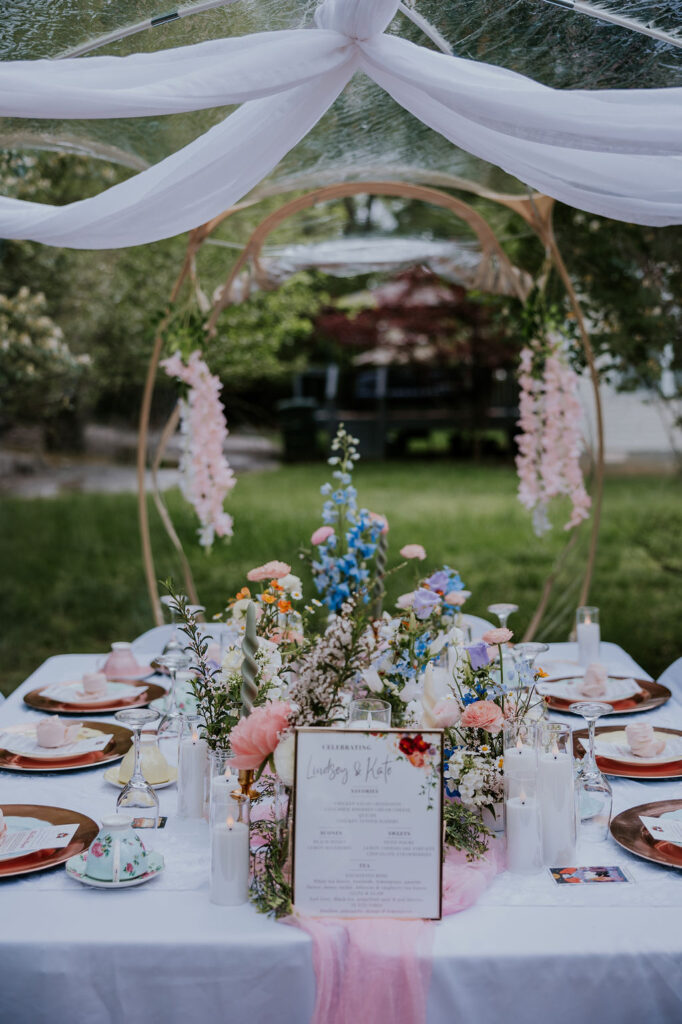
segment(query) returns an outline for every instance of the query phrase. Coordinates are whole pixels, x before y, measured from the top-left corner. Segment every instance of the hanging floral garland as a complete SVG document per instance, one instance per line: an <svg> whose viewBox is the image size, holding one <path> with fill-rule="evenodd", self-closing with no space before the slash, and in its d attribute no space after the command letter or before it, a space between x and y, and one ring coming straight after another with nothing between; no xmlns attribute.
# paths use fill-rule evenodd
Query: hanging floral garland
<svg viewBox="0 0 682 1024"><path fill-rule="evenodd" d="M188 387L188 395L180 400L180 429L184 444L180 463L181 489L184 496L193 506L201 524L198 531L200 545L211 548L215 537L233 536L233 519L223 508L225 498L235 485L236 478L223 452L223 446L228 433L223 405L219 397L222 386L218 376L212 375L198 350L192 353L185 364L180 354L176 353L161 363L167 374L185 383Z"/></svg>
<svg viewBox="0 0 682 1024"><path fill-rule="evenodd" d="M554 340L547 345L535 343L522 349L520 363L520 417L518 422L521 432L517 437L518 451L516 462L519 478L518 496L522 505L533 513L533 528L538 537L552 528L547 511L550 499L563 495L571 500L571 514L563 529L570 530L589 517L591 499L585 488L579 457L583 449L582 410L578 394L578 376L567 361L561 341Z"/></svg>

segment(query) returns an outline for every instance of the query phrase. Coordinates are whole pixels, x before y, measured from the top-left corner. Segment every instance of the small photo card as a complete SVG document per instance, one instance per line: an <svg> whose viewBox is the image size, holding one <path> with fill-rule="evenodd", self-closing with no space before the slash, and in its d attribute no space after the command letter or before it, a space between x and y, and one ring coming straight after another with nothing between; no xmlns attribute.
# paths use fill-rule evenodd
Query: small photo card
<svg viewBox="0 0 682 1024"><path fill-rule="evenodd" d="M296 751L294 817L293 903L298 911L314 916L441 918L442 827L442 731L398 730L362 731L328 728L301 728L296 731Z"/></svg>
<svg viewBox="0 0 682 1024"><path fill-rule="evenodd" d="M648 832L654 840L667 842L682 845L682 819L677 817L670 817L666 816L656 817L645 816L641 815L640 819Z"/></svg>
<svg viewBox="0 0 682 1024"><path fill-rule="evenodd" d="M553 867L549 869L554 881L558 884L574 884L630 882L623 869L617 866L590 866L588 867Z"/></svg>

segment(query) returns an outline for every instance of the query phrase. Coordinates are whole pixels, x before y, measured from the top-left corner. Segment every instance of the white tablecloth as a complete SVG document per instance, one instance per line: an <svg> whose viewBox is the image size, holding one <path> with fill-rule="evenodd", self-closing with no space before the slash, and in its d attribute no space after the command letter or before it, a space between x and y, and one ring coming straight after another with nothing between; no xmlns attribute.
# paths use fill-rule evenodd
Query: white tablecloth
<svg viewBox="0 0 682 1024"><path fill-rule="evenodd" d="M0 1023L5 1024L156 1024L223 1024L307 1024L315 997L309 938L301 932L258 915L251 906L221 909L208 903L207 826L175 820L175 787L160 791L161 812L170 816L165 830L143 834L166 857L167 869L159 878L139 888L110 893L87 888L69 879L62 868L0 883ZM679 1024L682 1020L682 873L637 859L609 840L579 847L577 864L620 864L634 880L628 885L559 887L545 874L528 879L506 874L499 876L475 907L438 923L434 948L434 965L428 1004L428 1024L498 1024L502 1021L547 1024ZM0 772L0 803L32 802L70 807L98 819L114 810L117 792L102 779L102 770L94 769L42 776ZM24 691L72 677L95 666L95 655L65 655L49 659L0 708L0 726L39 716L21 703ZM681 782L641 782L613 779L614 812L652 800L682 796ZM647 676L618 646L604 643L602 656L613 672ZM645 716L652 723L682 726L682 701L678 693L668 705ZM555 644L548 659L575 659L575 645Z"/></svg>

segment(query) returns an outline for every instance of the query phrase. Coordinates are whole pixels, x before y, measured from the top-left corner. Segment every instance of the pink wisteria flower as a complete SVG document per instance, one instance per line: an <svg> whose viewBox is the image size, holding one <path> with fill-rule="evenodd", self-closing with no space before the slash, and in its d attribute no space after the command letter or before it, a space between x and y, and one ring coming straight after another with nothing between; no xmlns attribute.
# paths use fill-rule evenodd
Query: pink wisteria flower
<svg viewBox="0 0 682 1024"><path fill-rule="evenodd" d="M242 718L229 735L233 754L229 763L238 769L254 770L259 768L275 750L279 741L279 737L287 728L292 709L288 702L273 701L261 707L255 708L248 717Z"/></svg>
<svg viewBox="0 0 682 1024"><path fill-rule="evenodd" d="M510 641L513 635L512 631L505 627L492 628L482 635L481 640L488 645L501 645Z"/></svg>
<svg viewBox="0 0 682 1024"><path fill-rule="evenodd" d="M321 526L313 532L311 539L311 543L316 546L317 546L327 541L335 532L331 526Z"/></svg>
<svg viewBox="0 0 682 1024"><path fill-rule="evenodd" d="M291 570L291 566L283 562L274 560L252 569L247 574L247 579L252 582L260 582L275 579L280 579L290 574Z"/></svg>
<svg viewBox="0 0 682 1024"><path fill-rule="evenodd" d="M415 559L424 560L426 557L426 552L423 546L419 544L408 544L400 549L400 555L407 559Z"/></svg>
<svg viewBox="0 0 682 1024"><path fill-rule="evenodd" d="M504 723L504 716L500 707L492 701L481 700L467 706L462 713L460 721L462 726L469 728L481 729L495 736L500 732Z"/></svg>
<svg viewBox="0 0 682 1024"><path fill-rule="evenodd" d="M176 353L161 363L167 374L189 385L187 397L180 400L180 431L184 442L180 465L181 489L184 496L193 506L200 521L199 540L204 547L211 547L214 537L233 536L233 518L223 510L224 500L236 483L233 472L223 453L223 446L228 434L223 404L220 400L222 385L218 377L212 374L198 350L193 352L185 365L180 354Z"/></svg>

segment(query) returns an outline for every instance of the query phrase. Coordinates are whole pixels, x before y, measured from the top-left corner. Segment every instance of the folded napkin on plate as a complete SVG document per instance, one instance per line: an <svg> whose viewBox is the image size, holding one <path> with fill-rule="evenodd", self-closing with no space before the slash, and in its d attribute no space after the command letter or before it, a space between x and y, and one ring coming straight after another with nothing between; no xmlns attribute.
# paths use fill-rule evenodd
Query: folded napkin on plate
<svg viewBox="0 0 682 1024"><path fill-rule="evenodd" d="M630 724L625 729L628 746L635 756L650 758L661 754L666 746L666 739L659 734L655 734L651 724L639 722Z"/></svg>
<svg viewBox="0 0 682 1024"><path fill-rule="evenodd" d="M617 733L598 735L595 740L595 754L600 757L636 765L655 764L662 764L682 758L682 736L669 735L657 733L655 739L657 744L655 753L634 753L624 732ZM584 750L588 750L588 739L580 737L580 743Z"/></svg>
<svg viewBox="0 0 682 1024"><path fill-rule="evenodd" d="M592 663L587 667L582 681L579 685L579 691L581 696L592 698L606 697L607 693L608 672L604 666L598 663Z"/></svg>
<svg viewBox="0 0 682 1024"><path fill-rule="evenodd" d="M80 704L94 704L121 700L135 696L139 697L146 691L130 684L116 683L108 683L107 693L100 697L94 697L83 692L81 684L77 683L69 683L53 684L41 691L41 696L64 703Z"/></svg>
<svg viewBox="0 0 682 1024"><path fill-rule="evenodd" d="M83 727L76 741L56 748L46 748L38 744L34 726L28 726L20 731L6 730L0 734L0 747L13 753L35 758L44 758L53 759L80 755L104 749L112 738L111 734L104 734L98 731Z"/></svg>

